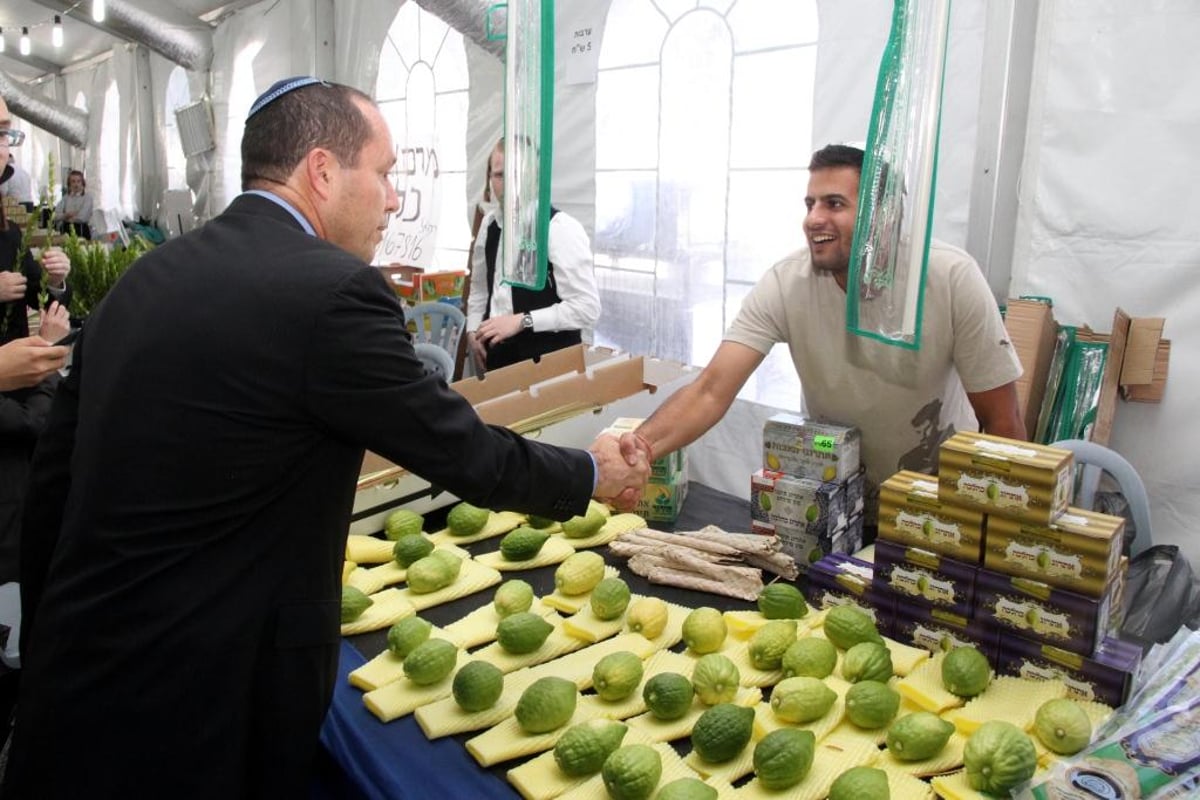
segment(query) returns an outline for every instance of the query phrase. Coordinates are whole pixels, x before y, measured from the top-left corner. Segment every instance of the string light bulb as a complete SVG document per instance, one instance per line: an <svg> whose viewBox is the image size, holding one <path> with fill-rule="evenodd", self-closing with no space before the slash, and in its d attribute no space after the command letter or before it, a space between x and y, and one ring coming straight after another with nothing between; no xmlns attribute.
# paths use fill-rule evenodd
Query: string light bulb
<svg viewBox="0 0 1200 800"><path fill-rule="evenodd" d="M96 22L104 22L106 15L105 0L92 0L92 19Z"/></svg>
<svg viewBox="0 0 1200 800"><path fill-rule="evenodd" d="M52 45L56 48L61 48L63 45L63 30L61 16L55 14L52 32Z"/></svg>
<svg viewBox="0 0 1200 800"><path fill-rule="evenodd" d="M28 56L31 52L31 42L29 36L29 31L28 27L22 27L22 31L19 42L19 51L22 56Z"/></svg>

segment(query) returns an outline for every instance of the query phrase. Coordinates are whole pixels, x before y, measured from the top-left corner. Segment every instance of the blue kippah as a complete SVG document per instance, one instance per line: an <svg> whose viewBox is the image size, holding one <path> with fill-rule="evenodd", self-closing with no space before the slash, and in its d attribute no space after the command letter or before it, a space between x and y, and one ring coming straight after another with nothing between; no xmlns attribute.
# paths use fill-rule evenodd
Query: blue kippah
<svg viewBox="0 0 1200 800"><path fill-rule="evenodd" d="M326 82L317 78L309 76L298 76L278 81L274 84L264 93L257 98L251 107L247 117L249 119L278 98L296 89L313 84L320 84L328 86Z"/></svg>

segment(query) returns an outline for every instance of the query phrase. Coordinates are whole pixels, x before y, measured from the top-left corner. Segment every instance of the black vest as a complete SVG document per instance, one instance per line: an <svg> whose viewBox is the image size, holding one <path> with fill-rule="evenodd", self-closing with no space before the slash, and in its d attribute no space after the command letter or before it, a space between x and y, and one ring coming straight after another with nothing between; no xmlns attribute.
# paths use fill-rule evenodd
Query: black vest
<svg viewBox="0 0 1200 800"><path fill-rule="evenodd" d="M491 370L533 358L537 358L546 353L582 343L580 330L541 331L522 330L516 335L490 348L487 357L487 369ZM518 314L548 307L562 301L557 291L553 263L548 263L546 283L540 291L511 285L513 311ZM484 318L489 318L496 275L496 261L501 240L501 228L494 219L487 228L485 242L485 257L488 294ZM551 220L559 210L551 207Z"/></svg>

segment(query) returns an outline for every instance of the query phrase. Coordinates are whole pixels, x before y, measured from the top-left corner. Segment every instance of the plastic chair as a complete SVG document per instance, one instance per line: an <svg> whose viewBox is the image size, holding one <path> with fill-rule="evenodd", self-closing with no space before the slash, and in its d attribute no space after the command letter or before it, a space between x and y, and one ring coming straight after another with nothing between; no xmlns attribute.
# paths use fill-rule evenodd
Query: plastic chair
<svg viewBox="0 0 1200 800"><path fill-rule="evenodd" d="M415 325L414 342L425 342L439 346L454 359L457 355L459 340L465 327L465 316L460 309L447 303L435 302L425 302L417 305L407 310L406 317L410 325Z"/></svg>
<svg viewBox="0 0 1200 800"><path fill-rule="evenodd" d="M435 344L424 342L418 342L414 346L417 355L424 365L427 371L442 378L448 384L453 379L454 365L453 360L448 353L439 346Z"/></svg>
<svg viewBox="0 0 1200 800"><path fill-rule="evenodd" d="M19 641L20 637L21 617L20 586L18 582L8 582L0 586L0 624L9 628L7 640L0 652L0 661L7 667L14 670L20 668Z"/></svg>
<svg viewBox="0 0 1200 800"><path fill-rule="evenodd" d="M1147 493L1140 477L1132 465L1118 453L1106 447L1090 441L1075 439L1054 442L1051 446L1069 450L1074 453L1077 466L1080 472L1076 486L1074 506L1094 511L1097 491L1102 473L1107 472L1116 480L1127 503L1136 529L1136 535L1130 549L1131 558L1152 545L1150 506Z"/></svg>

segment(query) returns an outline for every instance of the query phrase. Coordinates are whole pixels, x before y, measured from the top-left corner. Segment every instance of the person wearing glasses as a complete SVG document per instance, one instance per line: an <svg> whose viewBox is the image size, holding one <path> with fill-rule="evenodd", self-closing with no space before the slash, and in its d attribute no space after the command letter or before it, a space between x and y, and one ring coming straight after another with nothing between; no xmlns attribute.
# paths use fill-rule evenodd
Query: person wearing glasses
<svg viewBox="0 0 1200 800"><path fill-rule="evenodd" d="M13 170L12 174L0 187L0 197L10 198L18 203L28 212L32 213L36 207L33 201L32 178L16 161L14 154L10 151L7 163Z"/></svg>
<svg viewBox="0 0 1200 800"><path fill-rule="evenodd" d="M602 312L594 271L593 255L586 231L578 221L557 209L551 208L548 241L548 272L544 288L539 291L504 284L497 263L501 250L504 186L504 142L501 138L490 155L484 196L486 201L494 200L497 207L483 218L472 256L466 328L468 349L477 374L543 355L582 342L582 331L593 329Z"/></svg>

